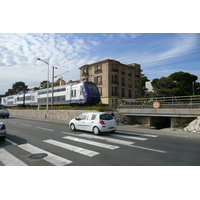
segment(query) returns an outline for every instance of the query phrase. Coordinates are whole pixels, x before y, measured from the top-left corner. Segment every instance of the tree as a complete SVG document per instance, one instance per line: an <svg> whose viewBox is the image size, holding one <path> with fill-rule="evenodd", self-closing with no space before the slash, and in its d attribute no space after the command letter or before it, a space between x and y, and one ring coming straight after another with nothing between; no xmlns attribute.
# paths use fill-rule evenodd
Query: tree
<svg viewBox="0 0 200 200"><path fill-rule="evenodd" d="M176 87L178 87L180 89L177 94L177 95L181 95L183 96L188 95L192 95L193 93L194 85L195 81L199 78L198 77L189 73L180 71L178 72L176 72L170 75L169 77L171 77L174 81L176 83Z"/></svg>
<svg viewBox="0 0 200 200"><path fill-rule="evenodd" d="M24 82L19 81L19 82L14 83L12 87L12 89L8 89L8 90L5 94L5 96L13 95L16 94L23 93L27 92L28 88L27 84L26 86Z"/></svg>
<svg viewBox="0 0 200 200"><path fill-rule="evenodd" d="M7 96L16 94L13 89L8 89L8 90L5 94L5 96Z"/></svg>
<svg viewBox="0 0 200 200"><path fill-rule="evenodd" d="M176 72L167 77L163 77L159 79L153 79L153 81L151 82L155 92L157 95L166 96L173 96L171 95L178 96L185 96L189 95L198 94L200 93L199 88L200 90L200 84L195 82L198 78L198 77L189 73L180 71L178 72Z"/></svg>
<svg viewBox="0 0 200 200"><path fill-rule="evenodd" d="M179 88L176 87L176 85L171 77L163 77L159 79L155 79L152 81L152 85L154 88L155 93L159 96L173 96L178 92Z"/></svg>
<svg viewBox="0 0 200 200"><path fill-rule="evenodd" d="M47 88L47 83L48 81L43 81L41 82L40 83L40 89L44 89ZM51 87L51 83L49 82L49 87Z"/></svg>

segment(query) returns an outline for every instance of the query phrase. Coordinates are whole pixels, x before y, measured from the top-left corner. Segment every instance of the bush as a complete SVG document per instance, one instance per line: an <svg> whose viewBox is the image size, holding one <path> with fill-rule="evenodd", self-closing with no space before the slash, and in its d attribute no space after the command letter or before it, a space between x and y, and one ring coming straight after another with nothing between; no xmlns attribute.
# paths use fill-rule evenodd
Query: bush
<svg viewBox="0 0 200 200"><path fill-rule="evenodd" d="M181 129L183 129L189 125L190 124L182 124L181 127Z"/></svg>

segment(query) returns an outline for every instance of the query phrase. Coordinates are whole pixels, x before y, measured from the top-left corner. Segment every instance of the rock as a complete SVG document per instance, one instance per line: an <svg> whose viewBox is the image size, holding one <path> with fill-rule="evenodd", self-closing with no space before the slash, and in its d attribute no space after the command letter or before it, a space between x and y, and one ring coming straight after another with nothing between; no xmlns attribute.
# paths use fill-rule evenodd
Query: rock
<svg viewBox="0 0 200 200"><path fill-rule="evenodd" d="M198 118L194 120L190 123L189 124L188 126L183 129L184 131L191 132L195 132L200 133L200 115Z"/></svg>

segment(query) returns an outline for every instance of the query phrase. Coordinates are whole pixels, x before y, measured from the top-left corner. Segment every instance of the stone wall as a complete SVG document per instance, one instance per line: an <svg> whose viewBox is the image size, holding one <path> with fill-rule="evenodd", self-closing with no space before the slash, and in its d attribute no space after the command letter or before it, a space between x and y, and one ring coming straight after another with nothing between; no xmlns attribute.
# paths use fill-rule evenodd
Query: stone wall
<svg viewBox="0 0 200 200"><path fill-rule="evenodd" d="M10 117L16 117L31 118L44 119L44 118L48 119L59 120L64 121L68 123L71 119L76 117L83 113L84 112L88 112L90 111L80 110L49 110L46 117L46 110L15 110L9 109Z"/></svg>

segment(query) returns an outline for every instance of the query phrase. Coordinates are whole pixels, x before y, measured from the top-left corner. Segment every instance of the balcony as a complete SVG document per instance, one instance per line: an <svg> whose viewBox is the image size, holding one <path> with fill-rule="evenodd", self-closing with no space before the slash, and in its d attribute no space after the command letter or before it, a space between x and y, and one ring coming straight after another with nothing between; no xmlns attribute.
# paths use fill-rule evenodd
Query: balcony
<svg viewBox="0 0 200 200"><path fill-rule="evenodd" d="M119 96L119 93L115 92L112 92L112 96Z"/></svg>
<svg viewBox="0 0 200 200"><path fill-rule="evenodd" d="M82 76L89 76L89 73L82 73Z"/></svg>
<svg viewBox="0 0 200 200"><path fill-rule="evenodd" d="M119 69L117 68L112 68L111 71L114 72L119 72Z"/></svg>
<svg viewBox="0 0 200 200"><path fill-rule="evenodd" d="M102 73L102 69L97 69L99 70L95 70L95 74Z"/></svg>
<svg viewBox="0 0 200 200"><path fill-rule="evenodd" d="M113 84L117 84L118 86L119 82L120 81L115 80L112 80L111 83Z"/></svg>

